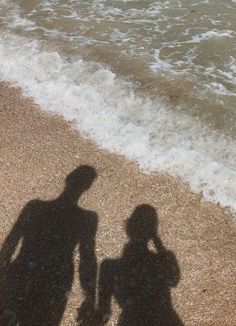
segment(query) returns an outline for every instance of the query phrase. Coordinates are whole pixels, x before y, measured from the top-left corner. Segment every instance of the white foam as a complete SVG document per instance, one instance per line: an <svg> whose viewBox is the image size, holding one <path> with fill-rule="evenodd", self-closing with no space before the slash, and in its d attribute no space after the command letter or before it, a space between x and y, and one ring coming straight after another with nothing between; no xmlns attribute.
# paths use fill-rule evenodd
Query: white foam
<svg viewBox="0 0 236 326"><path fill-rule="evenodd" d="M216 82L212 82L207 85L209 89L210 89L215 93L213 94L225 95L236 96L236 94L233 92L228 91L221 83Z"/></svg>
<svg viewBox="0 0 236 326"><path fill-rule="evenodd" d="M151 64L150 65L151 69L155 71L164 70L169 70L174 66L166 60L162 60L160 57L160 50L158 49L156 49L154 55L154 62Z"/></svg>
<svg viewBox="0 0 236 326"><path fill-rule="evenodd" d="M12 27L22 27L27 28L27 30L33 29L35 27L36 23L29 20L24 17L21 17L18 12L14 10L8 18L9 20L9 26ZM12 18L11 16L12 14Z"/></svg>
<svg viewBox="0 0 236 326"><path fill-rule="evenodd" d="M221 31L217 30L213 30L211 31L207 31L203 33L198 34L192 37L191 40L184 42L181 43L199 43L203 41L210 40L208 39L216 38L229 37L229 38L233 37L234 32L230 30Z"/></svg>
<svg viewBox="0 0 236 326"><path fill-rule="evenodd" d="M16 82L22 87L26 95L31 95L44 110L52 111L62 115L68 120L73 121L75 126L83 135L92 139L101 147L122 154L129 159L137 161L141 169L146 172L157 171L165 171L174 176L179 176L184 182L188 182L192 191L197 193L202 192L205 199L231 208L232 212L236 213L236 143L222 136L214 135L196 119L170 110L162 104L137 95L129 84L117 78L115 74L96 63L90 63L80 60L70 63L66 62L57 52L47 51L38 42L2 33L0 37L0 79Z"/></svg>

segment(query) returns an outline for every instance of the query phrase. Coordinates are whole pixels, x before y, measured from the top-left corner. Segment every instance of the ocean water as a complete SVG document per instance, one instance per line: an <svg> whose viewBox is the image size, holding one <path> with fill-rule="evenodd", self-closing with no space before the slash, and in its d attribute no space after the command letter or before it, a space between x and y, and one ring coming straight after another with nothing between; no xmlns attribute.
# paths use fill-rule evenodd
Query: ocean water
<svg viewBox="0 0 236 326"><path fill-rule="evenodd" d="M141 170L147 173L163 171L188 183L192 191L203 195L203 200L208 200L230 209L234 216L236 212L236 40L236 0L169 0L163 1L144 0L91 0L87 1L71 0L22 0L14 1L0 0L0 79L9 81L22 87L25 94L31 96L45 110L57 113L73 123L83 136L92 139L100 147L123 155L127 158L137 162Z"/></svg>

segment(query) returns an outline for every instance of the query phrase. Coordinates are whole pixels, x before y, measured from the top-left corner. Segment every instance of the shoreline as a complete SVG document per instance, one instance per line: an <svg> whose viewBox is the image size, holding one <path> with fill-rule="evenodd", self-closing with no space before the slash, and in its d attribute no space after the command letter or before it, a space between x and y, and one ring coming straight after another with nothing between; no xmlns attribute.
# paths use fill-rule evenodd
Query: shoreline
<svg viewBox="0 0 236 326"><path fill-rule="evenodd" d="M96 213L98 217L98 228L96 238L96 255L99 264L107 258L116 258L121 255L127 239L124 226L126 221L137 206L146 203L154 207L157 212L159 221L158 233L165 247L176 255L181 275L178 285L170 290L173 307L185 325L233 325L236 321L234 310L236 285L234 273L236 264L235 224L218 205L201 201L201 196L193 194L186 185L166 174L147 175L140 172L136 164L128 161L122 157L97 148L91 141L81 138L78 131L72 129L70 124L63 119L43 111L29 99L23 97L20 89L11 87L6 83L0 81L0 182L1 186L0 203L1 226L0 243L2 243L12 228L24 206L30 201L37 198L47 201L57 198L63 190L65 177L74 169L83 164L93 167L98 174L93 186L81 197L80 206ZM74 282L61 325L75 325L74 316L82 298L78 277L75 276ZM115 304L113 308L114 313L108 325L115 325L119 313L119 309ZM75 255L75 263L79 263L79 256Z"/></svg>

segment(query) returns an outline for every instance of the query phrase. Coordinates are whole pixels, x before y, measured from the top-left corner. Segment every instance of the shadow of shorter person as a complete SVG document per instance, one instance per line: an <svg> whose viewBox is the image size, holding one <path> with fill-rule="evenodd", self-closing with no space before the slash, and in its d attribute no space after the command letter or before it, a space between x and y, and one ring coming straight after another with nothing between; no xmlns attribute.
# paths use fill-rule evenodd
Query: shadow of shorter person
<svg viewBox="0 0 236 326"><path fill-rule="evenodd" d="M79 267L80 283L85 295L84 306L91 311L94 309L97 266L95 251L95 239L98 221L96 214L78 207L77 202L82 193L89 189L96 177L96 172L94 168L85 165L79 167L67 176L64 190L60 196L54 200L50 201L32 200L25 206L2 247L0 254L0 280L1 284L0 297L0 325L43 326L59 325L68 299L68 294L71 289L74 273L73 255L75 248L79 243L80 262Z"/></svg>
<svg viewBox="0 0 236 326"><path fill-rule="evenodd" d="M127 221L126 230L129 240L124 249L122 257L116 260L105 260L101 266L99 281L98 316L98 320L102 326L107 323L111 315L111 300L113 295L122 310L118 323L119 326L128 326L132 325L139 326L166 326L183 325L172 306L171 299L170 288L176 286L180 278L180 271L175 256L172 252L165 249L160 239L156 234L157 224L157 217L155 209L148 205L139 205L134 211ZM148 243L151 239L154 244L156 253L148 249Z"/></svg>

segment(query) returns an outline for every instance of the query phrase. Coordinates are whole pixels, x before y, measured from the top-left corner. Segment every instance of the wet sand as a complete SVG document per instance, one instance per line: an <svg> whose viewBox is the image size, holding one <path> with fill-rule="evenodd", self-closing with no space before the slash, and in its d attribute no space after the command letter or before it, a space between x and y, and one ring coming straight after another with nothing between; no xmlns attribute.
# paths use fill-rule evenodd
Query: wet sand
<svg viewBox="0 0 236 326"><path fill-rule="evenodd" d="M63 191L66 177L76 168L82 165L88 165L96 169L97 177L87 192L83 193L79 201L80 209L96 212L97 225L95 252L98 268L103 261L111 258L119 264L122 260L117 258L125 256L124 247L130 240L126 234L126 221L137 206L145 203L153 207L158 214L158 236L165 248L173 253L180 272L174 283L170 287L172 307L184 325L236 325L235 309L236 305L236 256L235 225L230 217L217 205L200 201L202 196L192 194L186 186L166 174L147 175L140 173L136 164L97 148L93 143L80 137L79 133L71 128L70 124L62 119L44 112L29 99L23 98L21 91L4 83L0 83L0 241L1 245L11 231L24 207L31 201L35 199L51 204ZM84 295L79 277L80 256L78 246L74 251L74 272L72 289L67 294L68 302L60 325L76 325L77 308L81 305ZM112 316L106 325L116 325L120 310L117 304L113 301ZM21 249L15 243L14 248L16 258ZM155 254L155 247L150 242L150 251ZM5 283L5 288L10 285Z"/></svg>

